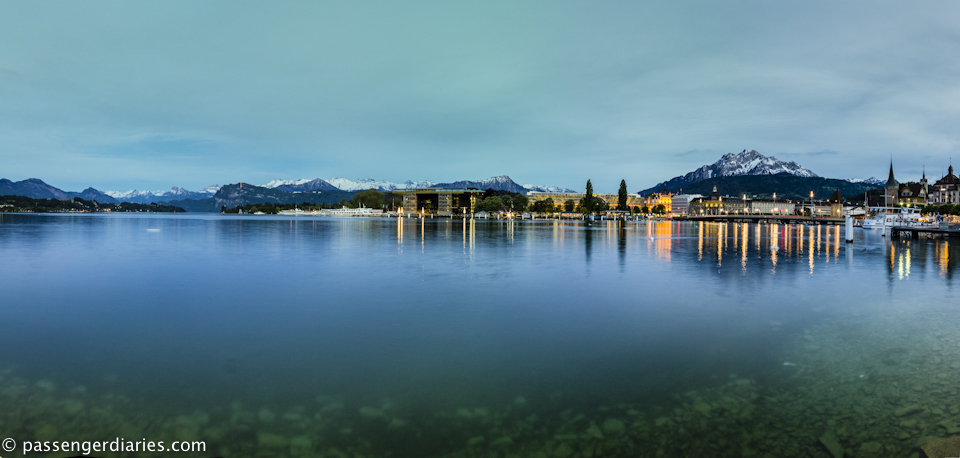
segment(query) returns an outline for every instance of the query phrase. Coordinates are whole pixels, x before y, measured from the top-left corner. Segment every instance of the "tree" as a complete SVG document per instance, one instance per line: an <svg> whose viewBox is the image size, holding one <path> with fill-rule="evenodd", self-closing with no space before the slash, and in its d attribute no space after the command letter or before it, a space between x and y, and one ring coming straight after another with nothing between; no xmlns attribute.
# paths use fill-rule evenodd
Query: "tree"
<svg viewBox="0 0 960 458"><path fill-rule="evenodd" d="M505 195L501 197L501 199L503 207L509 210L513 208L514 200L513 202L513 197L510 195Z"/></svg>
<svg viewBox="0 0 960 458"><path fill-rule="evenodd" d="M535 212L544 213L549 213L555 211L555 204L552 198L548 198L536 202L531 205L531 210Z"/></svg>
<svg viewBox="0 0 960 458"><path fill-rule="evenodd" d="M362 206L368 208L379 209L383 207L384 195L375 189L371 189L360 192L353 197L351 203L354 207L358 207Z"/></svg>
<svg viewBox="0 0 960 458"><path fill-rule="evenodd" d="M643 206L640 212L644 214L649 214L650 212L650 208L647 206Z"/></svg>
<svg viewBox="0 0 960 458"><path fill-rule="evenodd" d="M523 211L527 210L529 203L528 197L522 194L518 194L513 197L513 208L518 211ZM552 204L552 198L551 201Z"/></svg>
<svg viewBox="0 0 960 458"><path fill-rule="evenodd" d="M403 196L398 194L389 193L384 196L384 204L386 209L394 210L403 206Z"/></svg>
<svg viewBox="0 0 960 458"><path fill-rule="evenodd" d="M662 215L666 213L665 205L661 204L657 204L652 210L653 213L658 215Z"/></svg>
<svg viewBox="0 0 960 458"><path fill-rule="evenodd" d="M622 211L628 211L629 209L627 205L627 189L626 185L625 180L621 180L620 186L618 194L618 201L617 210Z"/></svg>
<svg viewBox="0 0 960 458"><path fill-rule="evenodd" d="M636 214L643 212L639 206L634 206L633 209L633 213Z"/></svg>
<svg viewBox="0 0 960 458"><path fill-rule="evenodd" d="M484 199L477 205L477 209L481 211L494 212L500 211L503 206L503 202L499 196L492 196Z"/></svg>
<svg viewBox="0 0 960 458"><path fill-rule="evenodd" d="M593 194L593 189L592 185L591 180L588 179L586 186L585 193L584 197L580 201L581 212L585 214L591 214L595 211L596 205L595 198Z"/></svg>
<svg viewBox="0 0 960 458"><path fill-rule="evenodd" d="M564 202L563 207L564 205L564 211L569 212L573 212L576 207L576 203L573 199L569 199Z"/></svg>

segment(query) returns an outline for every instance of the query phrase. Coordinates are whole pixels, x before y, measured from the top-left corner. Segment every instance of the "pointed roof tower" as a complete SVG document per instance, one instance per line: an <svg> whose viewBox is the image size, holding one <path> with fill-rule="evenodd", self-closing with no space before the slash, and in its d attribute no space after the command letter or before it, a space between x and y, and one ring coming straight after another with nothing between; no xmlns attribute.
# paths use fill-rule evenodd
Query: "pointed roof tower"
<svg viewBox="0 0 960 458"><path fill-rule="evenodd" d="M892 157L891 159L888 180L886 184L887 187L893 186L897 186L898 184L894 177L894 174L892 162Z"/></svg>
<svg viewBox="0 0 960 458"><path fill-rule="evenodd" d="M842 203L843 201L843 197L838 188L837 188L828 200L829 203Z"/></svg>

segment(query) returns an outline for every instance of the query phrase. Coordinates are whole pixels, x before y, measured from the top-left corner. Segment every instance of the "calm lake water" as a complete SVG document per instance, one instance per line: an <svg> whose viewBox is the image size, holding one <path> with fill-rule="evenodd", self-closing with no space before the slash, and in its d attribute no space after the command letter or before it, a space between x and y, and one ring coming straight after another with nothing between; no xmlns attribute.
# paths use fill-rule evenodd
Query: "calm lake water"
<svg viewBox="0 0 960 458"><path fill-rule="evenodd" d="M842 226L660 222L583 224L570 222L297 218L208 215L1 215L0 220L0 434L19 440L205 440L208 452L185 456L411 456L558 457L633 456L830 456L830 446L854 455L909 456L922 443L960 433L960 315L954 287L960 244L941 240L893 240L857 229L855 243L844 244ZM110 456L162 456L149 452Z"/></svg>

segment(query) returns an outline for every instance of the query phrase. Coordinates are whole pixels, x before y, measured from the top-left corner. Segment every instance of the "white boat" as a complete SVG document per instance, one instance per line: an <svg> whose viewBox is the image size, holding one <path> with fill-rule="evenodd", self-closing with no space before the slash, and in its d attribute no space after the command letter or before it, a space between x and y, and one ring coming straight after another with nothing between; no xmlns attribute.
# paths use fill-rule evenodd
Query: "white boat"
<svg viewBox="0 0 960 458"><path fill-rule="evenodd" d="M919 208L905 207L869 207L869 208L861 226L865 229L886 229L895 226L920 227L936 227L937 223L935 219L922 216Z"/></svg>

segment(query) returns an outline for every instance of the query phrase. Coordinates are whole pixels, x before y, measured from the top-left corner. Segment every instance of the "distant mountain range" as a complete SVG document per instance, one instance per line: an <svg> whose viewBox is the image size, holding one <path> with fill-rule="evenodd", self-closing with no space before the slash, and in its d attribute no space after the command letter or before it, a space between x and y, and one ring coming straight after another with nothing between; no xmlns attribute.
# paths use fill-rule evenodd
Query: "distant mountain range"
<svg viewBox="0 0 960 458"><path fill-rule="evenodd" d="M438 183L430 181L407 181L400 183L370 179L359 179L355 181L344 178L336 178L329 180L318 179L284 180L274 180L262 186L292 192L337 190L346 191L361 191L371 189L386 192L401 189L428 188L472 188L502 190L517 193L526 193L530 191L563 192L575 192L566 188L550 186L526 184L522 185L516 183L508 176L498 176L482 180L473 181L465 180L448 183Z"/></svg>
<svg viewBox="0 0 960 458"><path fill-rule="evenodd" d="M0 179L0 195L15 195L36 198L40 198L71 199L75 197L80 197L87 200L96 200L103 203L120 203L110 196L91 187L81 192L72 192L64 191L49 185L39 179L33 178L17 182L6 179Z"/></svg>
<svg viewBox="0 0 960 458"><path fill-rule="evenodd" d="M142 191L134 190L125 192L111 191L107 191L103 193L119 201L124 201L134 203L149 203L174 200L193 199L202 199L212 197L222 187L218 185L211 185L196 192L190 191L180 187L174 187L169 191Z"/></svg>
<svg viewBox="0 0 960 458"><path fill-rule="evenodd" d="M223 205L228 208L254 203L324 203L331 204L350 199L358 192L370 189L388 192L400 189L425 188L464 188L491 189L525 194L532 191L551 192L576 192L567 188L527 184L519 185L506 175L480 180L466 180L447 183L438 183L430 181L407 181L400 183L370 179L351 180L344 178L323 179L275 180L260 186L243 183L222 186L212 185L197 191L174 187L167 191L99 191L90 187L81 192L66 192L34 178L16 182L0 178L0 195L16 195L37 198L69 199L75 197L106 203L128 202L142 204L157 203L180 206L189 211L218 212ZM808 195L811 189L818 195L839 188L845 196L860 194L865 190L881 186L886 182L874 178L849 180L825 179L793 162L784 162L761 154L754 150L745 150L737 154L726 154L713 164L703 166L687 174L673 178L640 192L644 196L664 189L675 192L708 194L715 183L722 194L768 196L774 192L778 193L778 197L800 199Z"/></svg>
<svg viewBox="0 0 960 458"><path fill-rule="evenodd" d="M0 195L16 195L37 198L69 199L76 197L112 204L127 202L143 204L156 203L179 206L189 211L208 212L219 211L222 206L229 208L252 203L337 203L344 199L348 200L359 191L373 189L388 192L398 189L421 188L466 188L491 189L522 193L537 191L572 192L567 188L533 185L519 185L506 175L475 181L459 181L451 183L437 183L426 181L408 181L402 184L368 179L353 181L342 178L336 178L329 181L320 179L291 181L275 180L263 186L240 183L225 186L213 185L195 192L176 187L167 192L139 191L135 190L124 192L112 191L102 192L90 187L82 192L66 192L34 178L16 182L6 179L0 179Z"/></svg>

